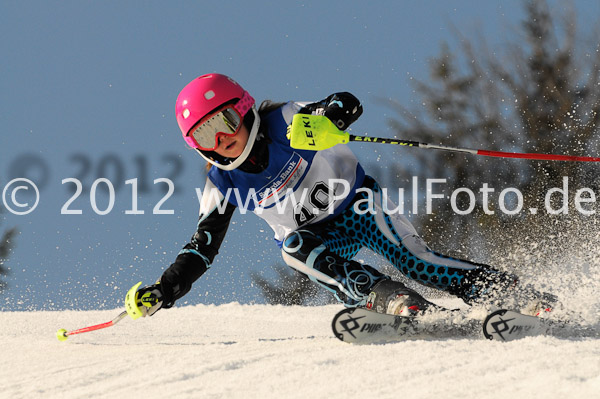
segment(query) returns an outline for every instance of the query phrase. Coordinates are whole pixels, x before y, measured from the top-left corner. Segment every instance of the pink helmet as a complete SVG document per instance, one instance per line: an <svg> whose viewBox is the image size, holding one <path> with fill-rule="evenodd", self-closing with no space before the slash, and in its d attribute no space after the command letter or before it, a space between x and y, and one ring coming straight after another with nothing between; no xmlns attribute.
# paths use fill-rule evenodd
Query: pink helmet
<svg viewBox="0 0 600 399"><path fill-rule="evenodd" d="M227 76L220 74L206 74L195 79L183 88L176 101L176 118L185 141L210 163L222 169L231 170L239 166L247 157L255 140L258 129L259 119L255 106L255 100L236 82ZM199 149L187 134L201 119L225 104L233 104L243 117L252 109L255 117L246 148L240 156L234 160L230 160L228 164L218 162L213 155Z"/></svg>

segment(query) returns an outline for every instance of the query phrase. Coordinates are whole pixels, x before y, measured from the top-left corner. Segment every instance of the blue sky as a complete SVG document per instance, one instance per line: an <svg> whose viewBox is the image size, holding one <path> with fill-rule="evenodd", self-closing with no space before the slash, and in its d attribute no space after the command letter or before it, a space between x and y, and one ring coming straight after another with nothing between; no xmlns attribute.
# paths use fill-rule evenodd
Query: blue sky
<svg viewBox="0 0 600 399"><path fill-rule="evenodd" d="M456 44L451 32L453 25L468 37L482 33L494 48L501 48L519 24L524 12L520 1L486 2L385 1L219 2L192 1L166 2L25 1L0 3L0 48L3 58L0 69L0 190L14 177L27 177L40 186L40 205L29 215L18 216L3 212L1 229L17 225L20 231L10 262L9 288L0 298L0 308L11 309L117 307L128 288L137 282L152 283L172 261L195 230L198 208L195 188L204 186L203 160L185 147L174 118L174 102L181 88L196 76L213 71L228 74L237 80L258 100L319 100L336 91L351 91L362 100L366 112L353 128L355 133L390 136L385 120L394 115L379 100L387 97L408 105L415 99L410 80L427 78L427 61L438 53L443 39ZM195 286L184 303L212 303L261 301L258 290L251 286L249 271L270 272L271 265L282 262L269 227L254 215L236 216L213 268ZM107 177L116 185L115 208L104 217L94 213L90 201L89 188L97 177ZM164 197L164 185L152 183L154 178L171 177L177 190L161 207L175 211L173 215L152 215L152 208ZM78 176L86 189L68 207L82 210L81 215L61 215L61 210L72 195L71 184L62 184L62 179ZM599 6L575 1L581 28L589 30L599 14ZM384 166L391 154L353 144L363 162ZM124 215L124 211L131 208L131 186L124 181L139 178L138 208L146 211L144 215ZM109 202L103 190L96 193L97 207L104 210ZM567 8L551 3L560 13Z"/></svg>

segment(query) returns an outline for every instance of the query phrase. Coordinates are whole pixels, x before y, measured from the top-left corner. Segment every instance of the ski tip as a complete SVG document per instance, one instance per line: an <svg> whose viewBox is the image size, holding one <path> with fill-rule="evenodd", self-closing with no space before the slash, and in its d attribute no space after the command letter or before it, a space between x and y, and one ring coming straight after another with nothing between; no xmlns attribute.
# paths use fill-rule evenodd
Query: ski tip
<svg viewBox="0 0 600 399"><path fill-rule="evenodd" d="M483 323L483 333L485 338L489 340L494 340L494 336L490 330L489 331L490 321L491 319L497 316L502 316L507 313L507 309L500 309L488 314Z"/></svg>
<svg viewBox="0 0 600 399"><path fill-rule="evenodd" d="M532 336L545 335L549 333L551 324L542 318L520 313L521 312L502 309L491 313L486 318L483 324L483 331L484 335L487 339L505 342Z"/></svg>
<svg viewBox="0 0 600 399"><path fill-rule="evenodd" d="M343 315L350 314L350 315L354 312L355 308L346 308L339 312L335 315L332 321L332 329L335 337L339 339L341 341L346 342L348 342L344 340L344 335L342 332L338 331L337 325L339 318L343 316Z"/></svg>

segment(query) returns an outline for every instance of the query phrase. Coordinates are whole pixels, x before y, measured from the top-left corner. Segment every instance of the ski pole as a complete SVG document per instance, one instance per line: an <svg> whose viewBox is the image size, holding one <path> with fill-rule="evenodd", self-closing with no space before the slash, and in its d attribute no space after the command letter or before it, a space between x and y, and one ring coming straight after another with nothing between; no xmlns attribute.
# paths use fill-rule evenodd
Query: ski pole
<svg viewBox="0 0 600 399"><path fill-rule="evenodd" d="M112 320L108 322L92 326L86 327L81 328L76 330L68 331L65 329L59 329L56 334L58 340L63 341L67 340L68 336L83 333L97 330L107 328L113 326L123 319L123 318L127 316L127 311L122 311L117 317Z"/></svg>
<svg viewBox="0 0 600 399"><path fill-rule="evenodd" d="M472 149L429 144L416 141L351 135L347 132L340 131L327 117L319 115L295 114L292 123L288 128L288 136L292 148L317 151L330 148L338 144L345 144L352 141L399 145L404 146L459 152L492 157L529 159L534 160L569 161L590 162L600 162L600 157L575 156L555 154L531 153L521 153Z"/></svg>
<svg viewBox="0 0 600 399"><path fill-rule="evenodd" d="M435 149L456 152L461 152L484 156L506 158L514 158L536 160L567 161L592 162L600 162L600 157L575 156L556 154L532 153L521 153L473 149L446 146L442 145L438 145L406 140L400 140L372 137L348 135L349 141L364 142L370 142L388 144L392 144L429 149Z"/></svg>

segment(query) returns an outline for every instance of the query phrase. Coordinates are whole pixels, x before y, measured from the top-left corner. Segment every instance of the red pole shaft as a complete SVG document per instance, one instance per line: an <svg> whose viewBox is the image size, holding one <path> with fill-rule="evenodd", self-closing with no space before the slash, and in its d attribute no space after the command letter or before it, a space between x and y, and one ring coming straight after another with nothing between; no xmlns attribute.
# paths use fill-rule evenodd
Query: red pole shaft
<svg viewBox="0 0 600 399"><path fill-rule="evenodd" d="M114 325L113 321L108 321L110 322L103 323L98 325L86 327L79 329L67 332L66 335L73 335L88 332L97 330L113 326Z"/></svg>
<svg viewBox="0 0 600 399"><path fill-rule="evenodd" d="M88 332L106 328L110 327L114 325L127 315L127 311L124 311L120 314L114 319L108 322L92 326L86 327L81 328L76 330L66 332L65 335L70 336L68 335L73 335Z"/></svg>

